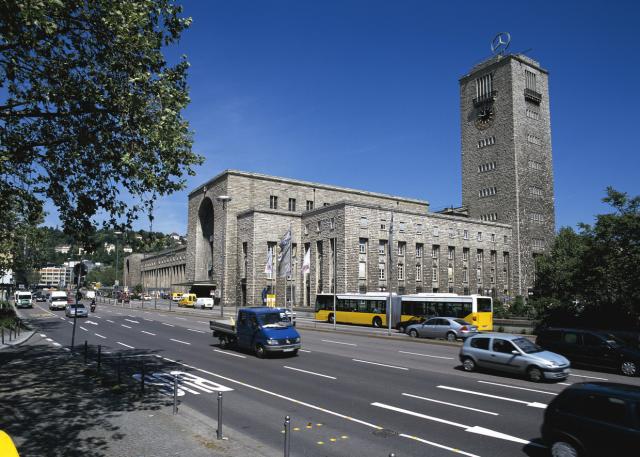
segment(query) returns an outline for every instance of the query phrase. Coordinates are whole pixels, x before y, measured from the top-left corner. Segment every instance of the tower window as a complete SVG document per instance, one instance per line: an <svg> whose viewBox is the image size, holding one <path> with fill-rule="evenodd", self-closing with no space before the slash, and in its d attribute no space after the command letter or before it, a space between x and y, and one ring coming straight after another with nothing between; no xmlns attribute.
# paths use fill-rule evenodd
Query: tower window
<svg viewBox="0 0 640 457"><path fill-rule="evenodd" d="M485 101L493 97L492 74L487 74L475 80L476 86L476 101L481 102Z"/></svg>
<svg viewBox="0 0 640 457"><path fill-rule="evenodd" d="M533 249L538 250L543 250L544 248L544 240L540 239L534 239L536 238L532 239L532 245Z"/></svg>
<svg viewBox="0 0 640 457"><path fill-rule="evenodd" d="M480 139L477 144L478 149L479 149L495 144L495 136L491 136L483 139Z"/></svg>
<svg viewBox="0 0 640 457"><path fill-rule="evenodd" d="M526 116L531 119L538 120L539 120L539 113L537 110L529 108L526 108Z"/></svg>
<svg viewBox="0 0 640 457"><path fill-rule="evenodd" d="M306 210L309 211L313 210L314 208L314 202L311 200L307 200L306 203Z"/></svg>
<svg viewBox="0 0 640 457"><path fill-rule="evenodd" d="M529 218L531 222L538 223L542 223L544 222L544 218L542 214L533 212L529 214Z"/></svg>
<svg viewBox="0 0 640 457"><path fill-rule="evenodd" d="M277 209L278 207L278 198L277 196L271 195L270 198L270 209Z"/></svg>
<svg viewBox="0 0 640 457"><path fill-rule="evenodd" d="M498 214L496 213L487 213L489 214L484 214L480 216L480 219L483 221L497 221L498 219Z"/></svg>
<svg viewBox="0 0 640 457"><path fill-rule="evenodd" d="M536 198L542 198L543 196L543 191L542 189L538 187L533 186L529 188L529 195Z"/></svg>
<svg viewBox="0 0 640 457"><path fill-rule="evenodd" d="M541 171L543 170L543 166L542 163L536 161L530 160L528 162L528 166L529 168L534 170Z"/></svg>
<svg viewBox="0 0 640 457"><path fill-rule="evenodd" d="M527 141L530 143L537 145L541 145L542 143L542 142L540 138L532 134L527 134Z"/></svg>
<svg viewBox="0 0 640 457"><path fill-rule="evenodd" d="M479 193L479 197L486 197L495 195L497 192L497 188L495 187L488 187L490 188L485 188L480 190Z"/></svg>
<svg viewBox="0 0 640 457"><path fill-rule="evenodd" d="M294 198L289 198L288 201L288 210L291 211L295 212L296 210L296 199Z"/></svg>
<svg viewBox="0 0 640 457"><path fill-rule="evenodd" d="M483 164L482 164L478 166L478 172L483 173L492 171L496 169L496 163L495 161L487 163Z"/></svg>
<svg viewBox="0 0 640 457"><path fill-rule="evenodd" d="M525 70L525 82L526 88L533 91L537 91L536 76L536 74L528 70Z"/></svg>

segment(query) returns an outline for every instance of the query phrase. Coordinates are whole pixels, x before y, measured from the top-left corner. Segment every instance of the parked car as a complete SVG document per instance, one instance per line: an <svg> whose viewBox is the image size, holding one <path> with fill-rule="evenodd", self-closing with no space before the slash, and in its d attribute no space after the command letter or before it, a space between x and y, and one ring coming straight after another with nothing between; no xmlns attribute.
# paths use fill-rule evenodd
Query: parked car
<svg viewBox="0 0 640 457"><path fill-rule="evenodd" d="M206 309L213 309L214 304L213 299L212 297L198 297L195 304L195 308Z"/></svg>
<svg viewBox="0 0 640 457"><path fill-rule="evenodd" d="M412 337L439 338L445 338L449 341L454 341L459 338L465 339L478 333L477 326L458 318L448 317L439 317L429 319L421 323L413 324L407 327L406 332Z"/></svg>
<svg viewBox="0 0 640 457"><path fill-rule="evenodd" d="M74 317L74 315L77 317L88 317L88 313L86 307L82 304L71 304L66 307L65 311L65 315L68 317Z"/></svg>
<svg viewBox="0 0 640 457"><path fill-rule="evenodd" d="M141 298L145 301L149 301L153 299L152 298L150 295L146 294Z"/></svg>
<svg viewBox="0 0 640 457"><path fill-rule="evenodd" d="M613 456L621 457L638 455L638 446L640 442L640 387L614 383L591 382L574 384L564 390L552 400L546 409L542 429L542 439L549 447L552 457L562 457L566 456L583 457Z"/></svg>
<svg viewBox="0 0 640 457"><path fill-rule="evenodd" d="M424 323L428 318L424 316L414 316L409 319L405 321L398 323L396 327L397 330L402 333L407 333L407 328L412 325Z"/></svg>
<svg viewBox="0 0 640 457"><path fill-rule="evenodd" d="M573 365L579 365L608 370L614 370L628 376L637 376L640 372L640 350L628 346L621 340L606 332L567 328L548 328L539 332L536 343L544 348L563 355L569 359Z"/></svg>
<svg viewBox="0 0 640 457"><path fill-rule="evenodd" d="M474 335L466 339L459 353L459 358L465 371L473 371L477 368L487 368L514 374L526 375L529 380L537 382L547 379L552 380L564 380L569 376L570 361L561 355L546 351L526 338L518 335L495 333Z"/></svg>

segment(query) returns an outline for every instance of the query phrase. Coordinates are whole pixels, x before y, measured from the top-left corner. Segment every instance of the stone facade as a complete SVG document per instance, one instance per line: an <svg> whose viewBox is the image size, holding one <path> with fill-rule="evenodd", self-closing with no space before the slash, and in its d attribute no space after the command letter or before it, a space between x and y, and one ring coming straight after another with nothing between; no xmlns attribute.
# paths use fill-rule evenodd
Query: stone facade
<svg viewBox="0 0 640 457"><path fill-rule="evenodd" d="M147 254L142 254L138 253L125 257L124 262L123 283L131 289L141 283L146 291L187 292L190 288L185 284L186 278L185 272L186 262L186 245L174 248Z"/></svg>
<svg viewBox="0 0 640 457"><path fill-rule="evenodd" d="M469 74L460 79L460 100L461 104L463 203L471 218L493 220L511 225L514 229L514 241L513 276L517 295L524 295L533 284L535 273L535 255L543 252L552 243L555 231L555 217L548 80L548 72L535 61L521 54L494 57L474 67Z"/></svg>

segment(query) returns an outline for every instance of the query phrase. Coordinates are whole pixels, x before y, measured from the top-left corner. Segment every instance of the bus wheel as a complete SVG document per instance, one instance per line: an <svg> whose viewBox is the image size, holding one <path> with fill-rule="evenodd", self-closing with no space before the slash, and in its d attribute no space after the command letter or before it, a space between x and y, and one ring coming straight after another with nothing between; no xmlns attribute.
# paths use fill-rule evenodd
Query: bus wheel
<svg viewBox="0 0 640 457"><path fill-rule="evenodd" d="M330 323L334 323L334 314L332 313L331 312L328 316L327 322L328 321Z"/></svg>
<svg viewBox="0 0 640 457"><path fill-rule="evenodd" d="M382 321L380 317L377 316L373 318L372 325L377 328L383 327L382 326Z"/></svg>

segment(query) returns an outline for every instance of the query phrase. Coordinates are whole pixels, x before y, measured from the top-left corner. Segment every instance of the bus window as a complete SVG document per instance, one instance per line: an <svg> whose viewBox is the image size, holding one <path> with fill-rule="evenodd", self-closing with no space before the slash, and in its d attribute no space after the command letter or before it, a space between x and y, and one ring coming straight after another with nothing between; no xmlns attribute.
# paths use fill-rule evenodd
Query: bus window
<svg viewBox="0 0 640 457"><path fill-rule="evenodd" d="M480 312L492 312L492 300L489 298L478 298L477 301L477 311Z"/></svg>

